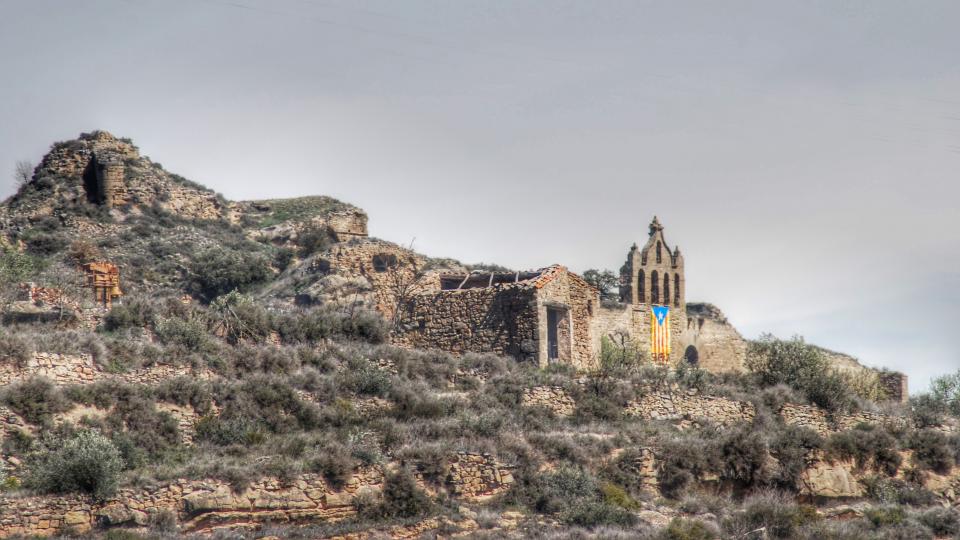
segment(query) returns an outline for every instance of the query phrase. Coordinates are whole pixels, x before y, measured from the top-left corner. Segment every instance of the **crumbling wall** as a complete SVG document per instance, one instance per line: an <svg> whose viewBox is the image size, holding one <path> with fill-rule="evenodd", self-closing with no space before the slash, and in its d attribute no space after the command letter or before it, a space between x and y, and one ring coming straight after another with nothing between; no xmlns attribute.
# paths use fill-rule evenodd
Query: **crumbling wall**
<svg viewBox="0 0 960 540"><path fill-rule="evenodd" d="M326 217L326 223L336 235L339 241L345 241L355 238L360 238L368 236L368 231L367 227L368 219L367 214L360 209L335 212Z"/></svg>
<svg viewBox="0 0 960 540"><path fill-rule="evenodd" d="M451 459L447 476L447 481L453 494L468 500L482 500L506 491L512 485L514 481L510 468L500 463L490 454L481 454L465 452L459 452Z"/></svg>
<svg viewBox="0 0 960 540"><path fill-rule="evenodd" d="M850 430L860 423L875 425L889 425L895 427L901 427L905 425L906 419L900 416L893 416L881 413L862 411L850 414L839 414L831 416L824 410L816 406L796 404L786 404L780 409L780 414L786 424L806 427L816 432L822 436L826 436L839 431Z"/></svg>
<svg viewBox="0 0 960 540"><path fill-rule="evenodd" d="M688 347L693 347L697 358L696 365L711 372L743 372L747 349L747 342L731 324L717 307L709 304L687 304L687 314L678 348L675 355L678 361L687 361Z"/></svg>
<svg viewBox="0 0 960 540"><path fill-rule="evenodd" d="M394 343L420 348L435 348L458 354L469 352L486 352L505 355L524 360L536 360L538 338L536 290L531 288L493 286L484 288L442 291L414 296L404 307L403 326L394 337Z"/></svg>

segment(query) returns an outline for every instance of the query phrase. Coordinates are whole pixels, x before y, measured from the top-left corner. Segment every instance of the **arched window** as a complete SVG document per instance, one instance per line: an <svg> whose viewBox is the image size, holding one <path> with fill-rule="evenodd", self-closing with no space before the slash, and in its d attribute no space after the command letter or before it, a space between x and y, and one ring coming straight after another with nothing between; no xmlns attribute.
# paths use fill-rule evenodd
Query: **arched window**
<svg viewBox="0 0 960 540"><path fill-rule="evenodd" d="M661 264L662 260L662 243L658 240L656 247L656 262Z"/></svg>
<svg viewBox="0 0 960 540"><path fill-rule="evenodd" d="M671 300L670 277L668 272L663 275L663 297L664 295L663 304L666 305L671 305Z"/></svg>
<svg viewBox="0 0 960 540"><path fill-rule="evenodd" d="M674 287L673 291L674 297L674 302L675 306L680 306L681 301L680 286L680 278L679 274L674 274Z"/></svg>
<svg viewBox="0 0 960 540"><path fill-rule="evenodd" d="M638 275L637 286L638 288L637 293L638 303L645 303L646 299L645 288L646 290L645 273L643 270L640 270Z"/></svg>
<svg viewBox="0 0 960 540"><path fill-rule="evenodd" d="M660 285L658 272L655 269L651 274L651 293L650 297L653 304L659 304L660 300Z"/></svg>

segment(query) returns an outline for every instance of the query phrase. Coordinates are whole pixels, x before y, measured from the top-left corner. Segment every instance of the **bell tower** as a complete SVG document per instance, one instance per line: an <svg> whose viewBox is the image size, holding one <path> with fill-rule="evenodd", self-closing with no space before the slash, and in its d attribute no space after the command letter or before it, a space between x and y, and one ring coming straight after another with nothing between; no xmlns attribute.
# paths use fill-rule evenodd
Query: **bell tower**
<svg viewBox="0 0 960 540"><path fill-rule="evenodd" d="M622 302L635 305L639 304L668 306L675 312L685 313L685 285L683 257L678 247L671 249L664 236L664 228L655 215L649 226L648 241L641 247L633 244L621 269L620 297Z"/></svg>

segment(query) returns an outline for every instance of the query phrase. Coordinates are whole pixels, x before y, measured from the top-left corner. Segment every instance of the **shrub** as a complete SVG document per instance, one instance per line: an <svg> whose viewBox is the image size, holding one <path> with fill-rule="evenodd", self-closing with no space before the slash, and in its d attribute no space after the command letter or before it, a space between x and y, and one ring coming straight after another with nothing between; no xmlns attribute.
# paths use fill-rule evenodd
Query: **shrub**
<svg viewBox="0 0 960 540"><path fill-rule="evenodd" d="M124 463L117 448L104 436L94 430L84 430L77 433L58 447L38 456L30 469L28 480L29 486L41 492L56 493L85 492L103 499L115 493L120 472L124 468Z"/></svg>
<svg viewBox="0 0 960 540"><path fill-rule="evenodd" d="M820 448L823 444L822 438L811 429L799 426L789 425L777 432L770 445L771 454L776 458L780 466L772 480L778 488L794 491L799 490L799 483L802 473L807 467L807 455L812 451Z"/></svg>
<svg viewBox="0 0 960 540"><path fill-rule="evenodd" d="M947 411L945 404L930 394L923 394L909 398L909 403L910 407L909 411L911 419L915 425L919 428L933 427L939 425L943 422L943 418Z"/></svg>
<svg viewBox="0 0 960 540"><path fill-rule="evenodd" d="M719 449L719 457L721 465L720 472L722 478L733 481L744 487L753 487L765 484L769 481L770 473L767 467L768 451L766 442L761 434L747 426L728 432L720 442Z"/></svg>
<svg viewBox="0 0 960 540"><path fill-rule="evenodd" d="M710 442L690 436L674 439L665 442L657 453L657 478L661 492L667 497L674 498L681 496L692 483L699 480L707 473L716 469L718 460L714 446Z"/></svg>
<svg viewBox="0 0 960 540"><path fill-rule="evenodd" d="M9 363L22 368L33 357L33 349L27 341L18 335L0 332L0 362L5 363Z"/></svg>
<svg viewBox="0 0 960 540"><path fill-rule="evenodd" d="M945 435L937 431L929 429L925 429L917 432L909 438L909 447L913 452L913 462L923 469L928 469L940 474L948 474L955 464L954 454Z"/></svg>
<svg viewBox="0 0 960 540"><path fill-rule="evenodd" d="M430 511L432 505L427 495L416 483L412 474L407 469L400 469L395 472L389 473L385 476L382 491L382 499L376 513L382 517L390 517L409 518L423 515Z"/></svg>
<svg viewBox="0 0 960 540"><path fill-rule="evenodd" d="M347 448L338 444L320 449L320 456L313 460L310 465L312 470L323 475L325 479L329 482L334 489L341 489L352 476L356 463L350 454Z"/></svg>
<svg viewBox="0 0 960 540"><path fill-rule="evenodd" d="M212 322L214 330L231 342L235 343L248 339L258 342L264 340L270 332L272 327L272 321L269 313L251 298L236 291L232 291L215 299L210 305L213 318Z"/></svg>
<svg viewBox="0 0 960 540"><path fill-rule="evenodd" d="M759 378L762 384L769 386L785 384L803 393L813 403L831 412L838 412L852 408L854 403L851 390L841 377L832 372L828 361L820 349L806 344L801 337L796 337L789 341L779 340L766 333L758 341L750 342L746 362L747 368Z"/></svg>
<svg viewBox="0 0 960 540"><path fill-rule="evenodd" d="M660 534L657 538L660 540L711 540L717 538L717 534L709 527L700 520L681 518L674 518Z"/></svg>
<svg viewBox="0 0 960 540"><path fill-rule="evenodd" d="M188 350L197 352L207 349L210 344L210 339L205 322L198 318L192 317L186 319L176 318L165 318L156 323L156 335L161 342L166 345L175 345L183 347Z"/></svg>
<svg viewBox="0 0 960 540"><path fill-rule="evenodd" d="M800 527L819 519L815 508L798 504L776 493L769 492L757 495L746 500L743 509L725 520L723 525L725 530L733 537L745 537L750 532L758 529L765 528L768 536L772 538L795 538Z"/></svg>
<svg viewBox="0 0 960 540"><path fill-rule="evenodd" d="M880 471L890 476L895 475L901 464L902 460L896 440L884 430L870 425L860 424L854 429L833 434L826 442L825 449L828 457L835 459L854 459L858 468Z"/></svg>
<svg viewBox="0 0 960 540"><path fill-rule="evenodd" d="M55 414L69 410L70 404L61 391L48 379L41 377L34 377L25 381L8 386L0 394L0 399L7 405L31 424L42 425L49 424Z"/></svg>
<svg viewBox="0 0 960 540"><path fill-rule="evenodd" d="M960 514L955 510L951 508L932 508L921 514L919 521L927 526L936 536L951 537L960 534Z"/></svg>
<svg viewBox="0 0 960 540"><path fill-rule="evenodd" d="M135 296L126 298L123 303L114 304L110 311L105 317L103 323L105 330L112 331L128 328L136 328L147 327L153 320L156 313L156 309L154 305L155 300Z"/></svg>
<svg viewBox="0 0 960 540"><path fill-rule="evenodd" d="M601 525L631 526L636 522L636 518L632 512L619 506L608 503L604 501L588 500L572 506L561 515L561 519L568 524L586 527L595 527Z"/></svg>
<svg viewBox="0 0 960 540"><path fill-rule="evenodd" d="M188 291L208 301L234 290L244 292L257 285L267 282L272 276L269 260L261 254L254 252L229 249L222 247L214 247L201 252L194 257L189 266Z"/></svg>
<svg viewBox="0 0 960 540"><path fill-rule="evenodd" d="M315 253L326 250L336 242L336 237L332 230L326 226L311 223L304 227L297 233L296 242L300 249L300 257L306 257Z"/></svg>

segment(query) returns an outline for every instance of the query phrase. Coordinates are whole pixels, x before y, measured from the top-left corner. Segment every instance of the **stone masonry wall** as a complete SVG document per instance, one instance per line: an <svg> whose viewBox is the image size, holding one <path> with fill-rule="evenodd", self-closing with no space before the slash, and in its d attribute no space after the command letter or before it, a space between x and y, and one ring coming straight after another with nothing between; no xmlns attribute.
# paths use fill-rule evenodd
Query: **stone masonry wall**
<svg viewBox="0 0 960 540"><path fill-rule="evenodd" d="M599 348L595 348L591 336L591 320L594 314L599 308L599 294L595 289L578 276L563 269L543 285L538 295L539 313L540 320L544 322L541 326L539 338L542 348L546 342L546 305L560 305L566 307L570 323L560 336L560 340L570 340L570 355L568 361L579 370L595 369L598 365L598 356ZM540 356L541 365L546 365L546 355L543 351ZM572 330L572 335L565 334Z"/></svg>
<svg viewBox="0 0 960 540"><path fill-rule="evenodd" d="M647 419L680 422L681 428L694 422L706 420L722 426L726 426L740 422L750 422L757 412L751 403L737 401L718 396L701 395L692 390L684 393L672 392L660 392L648 394L628 405L627 414Z"/></svg>
<svg viewBox="0 0 960 540"><path fill-rule="evenodd" d="M96 529L146 526L165 513L175 518L181 531L187 533L209 533L219 529L248 528L268 523L277 524L336 521L356 514L353 497L362 492L375 493L380 490L384 475L381 466L359 468L341 490L334 490L317 474L305 474L285 483L273 478L258 480L241 492L234 492L227 483L217 480L182 480L147 490L123 489L116 496L101 502L79 496L30 496L0 495L0 538L15 536L46 536L71 532L82 533ZM488 454L462 452L452 455L446 477L448 486L453 494L466 500L481 500L506 491L514 481L510 469Z"/></svg>
<svg viewBox="0 0 960 540"><path fill-rule="evenodd" d="M255 525L266 522L287 523L309 520L324 521L341 519L356 513L351 501L354 495L364 489L379 489L383 476L380 468L372 467L358 471L341 491L334 491L317 475L303 475L286 485L275 479L259 480L240 493L234 493L226 483L217 480L179 481L149 491L123 490L115 497L100 503L78 496L52 497L26 497L0 496L0 538L18 535L52 535L70 530L81 533L97 527L136 526L146 525L163 511L174 515L184 532L207 532L220 528Z"/></svg>
<svg viewBox="0 0 960 540"><path fill-rule="evenodd" d="M199 372L187 367L164 365L156 365L126 373L116 374L102 371L89 354L71 355L38 352L22 366L11 363L0 364L0 385L10 384L36 376L45 377L58 384L87 384L106 379L116 379L135 384L156 384L173 377L188 375L199 378L208 378L212 375L205 371Z"/></svg>
<svg viewBox="0 0 960 540"><path fill-rule="evenodd" d="M537 349L537 330L536 294L534 289L496 286L484 288L444 291L416 296L406 307L404 319L407 330L398 332L394 339L394 343L421 348L435 348L458 354L469 352L488 352L510 356L520 359L534 360Z"/></svg>
<svg viewBox="0 0 960 540"><path fill-rule="evenodd" d="M569 416L574 413L576 405L574 401L562 387L554 386L536 386L538 387L528 388L524 390L521 401L521 405L527 407L541 407L550 410L557 416Z"/></svg>
<svg viewBox="0 0 960 540"><path fill-rule="evenodd" d="M822 436L826 436L839 431L848 430L861 423L876 425L883 425L902 426L906 421L903 417L891 416L885 414L862 411L847 415L838 415L832 418L822 409L815 406L795 404L785 404L780 411L781 416L786 424L795 425L809 428Z"/></svg>
<svg viewBox="0 0 960 540"><path fill-rule="evenodd" d="M459 452L451 460L447 480L453 494L468 500L482 500L506 491L513 484L514 480L509 468L500 463L489 454L482 454Z"/></svg>

